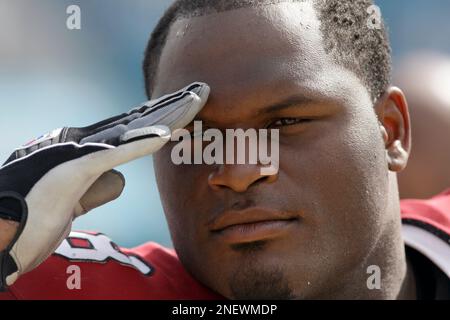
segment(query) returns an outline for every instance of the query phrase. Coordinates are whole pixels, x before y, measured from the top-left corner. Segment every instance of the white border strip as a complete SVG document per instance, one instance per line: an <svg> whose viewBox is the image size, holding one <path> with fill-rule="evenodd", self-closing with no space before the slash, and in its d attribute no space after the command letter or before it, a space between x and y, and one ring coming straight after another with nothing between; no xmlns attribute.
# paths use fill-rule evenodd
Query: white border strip
<svg viewBox="0 0 450 320"><path fill-rule="evenodd" d="M450 243L447 243L440 238L422 228L413 225L403 224L402 229L403 237L406 244L424 255L428 258L435 264L450 278Z"/></svg>

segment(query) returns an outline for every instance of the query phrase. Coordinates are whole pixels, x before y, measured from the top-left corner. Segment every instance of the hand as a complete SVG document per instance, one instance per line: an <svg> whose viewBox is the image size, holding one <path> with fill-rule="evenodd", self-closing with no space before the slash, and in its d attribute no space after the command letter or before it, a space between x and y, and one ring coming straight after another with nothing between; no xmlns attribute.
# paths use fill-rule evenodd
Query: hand
<svg viewBox="0 0 450 320"><path fill-rule="evenodd" d="M177 92L146 103L128 113L114 117L84 128L64 128L55 130L17 149L0 169L0 219L11 222L6 225L18 224L16 234L3 251L0 243L0 289L15 282L19 276L35 268L49 256L69 234L73 219L118 197L124 188L125 180L119 172L111 170L117 166L158 151L169 140L173 131L188 125L205 104L209 94L209 87L202 83L195 83ZM0 233L7 230L2 228Z"/></svg>

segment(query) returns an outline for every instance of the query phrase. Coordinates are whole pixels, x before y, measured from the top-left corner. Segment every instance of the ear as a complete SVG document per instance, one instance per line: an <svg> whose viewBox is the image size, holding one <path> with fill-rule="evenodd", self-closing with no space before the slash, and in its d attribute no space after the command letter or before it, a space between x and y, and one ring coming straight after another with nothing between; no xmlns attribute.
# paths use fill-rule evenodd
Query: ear
<svg viewBox="0 0 450 320"><path fill-rule="evenodd" d="M411 140L410 119L408 107L405 96L399 88L395 87L390 87L379 99L374 107L379 120L380 130L385 144L386 154L389 170L396 172L400 172L406 167L411 148Z"/></svg>

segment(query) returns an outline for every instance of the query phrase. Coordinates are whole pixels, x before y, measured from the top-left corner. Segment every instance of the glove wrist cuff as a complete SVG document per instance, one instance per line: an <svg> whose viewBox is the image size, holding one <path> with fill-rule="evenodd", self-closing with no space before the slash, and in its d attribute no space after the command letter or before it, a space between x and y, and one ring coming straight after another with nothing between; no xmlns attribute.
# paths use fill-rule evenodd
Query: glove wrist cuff
<svg viewBox="0 0 450 320"><path fill-rule="evenodd" d="M26 223L28 215L28 209L24 198L19 194L15 192L0 192L0 218L19 222L19 227L14 237L4 251L0 251L0 292L6 290L7 286L6 278L12 274L18 271L17 265L10 254L10 252L13 247L22 233Z"/></svg>

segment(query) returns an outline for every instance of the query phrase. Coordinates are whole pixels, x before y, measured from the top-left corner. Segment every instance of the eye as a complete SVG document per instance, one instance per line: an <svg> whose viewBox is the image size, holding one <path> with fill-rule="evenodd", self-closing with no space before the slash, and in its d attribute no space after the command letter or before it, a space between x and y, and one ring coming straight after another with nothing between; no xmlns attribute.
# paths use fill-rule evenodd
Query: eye
<svg viewBox="0 0 450 320"><path fill-rule="evenodd" d="M306 123L312 121L312 119L298 118L281 118L274 122L269 125L269 127L277 127L290 126L298 124Z"/></svg>

